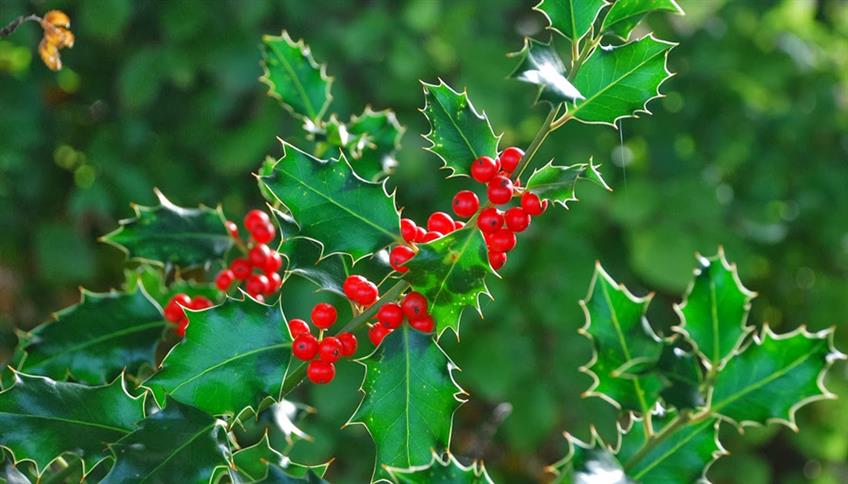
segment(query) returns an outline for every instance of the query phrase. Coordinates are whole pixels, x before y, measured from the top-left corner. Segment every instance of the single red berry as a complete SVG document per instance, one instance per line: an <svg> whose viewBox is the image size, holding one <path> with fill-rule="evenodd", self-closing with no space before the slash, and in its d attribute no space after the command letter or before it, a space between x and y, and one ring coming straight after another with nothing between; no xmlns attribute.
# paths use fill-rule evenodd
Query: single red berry
<svg viewBox="0 0 848 484"><path fill-rule="evenodd" d="M336 308L327 303L319 303L314 306L311 315L312 321L315 326L321 329L328 329L336 322L337 314Z"/></svg>
<svg viewBox="0 0 848 484"><path fill-rule="evenodd" d="M455 221L454 226L455 226L455 230L459 230L465 227L465 222L459 221Z"/></svg>
<svg viewBox="0 0 848 484"><path fill-rule="evenodd" d="M301 360L306 361L312 360L319 351L319 343L315 336L308 333L303 333L294 338L292 345L292 352L294 356Z"/></svg>
<svg viewBox="0 0 848 484"><path fill-rule="evenodd" d="M269 283L268 277L263 274L253 274L246 279L245 289L248 294L253 297L266 293Z"/></svg>
<svg viewBox="0 0 848 484"><path fill-rule="evenodd" d="M410 320L410 325L412 328L424 333L429 333L433 331L435 327L435 322L431 315L426 315L418 319Z"/></svg>
<svg viewBox="0 0 848 484"><path fill-rule="evenodd" d="M248 231L252 233L258 226L270 223L270 218L267 213L261 210L255 209L250 211L245 215L244 222L244 226Z"/></svg>
<svg viewBox="0 0 848 484"><path fill-rule="evenodd" d="M342 288L344 293L347 298L351 300L354 300L356 296L358 287L362 284L369 282L365 277L358 275L350 275L344 280Z"/></svg>
<svg viewBox="0 0 848 484"><path fill-rule="evenodd" d="M267 245L263 244L256 244L250 250L248 254L248 259L253 267L263 269L272 251Z"/></svg>
<svg viewBox="0 0 848 484"><path fill-rule="evenodd" d="M201 310L206 309L213 306L213 302L209 299L204 296L196 296L190 301L188 308L194 310Z"/></svg>
<svg viewBox="0 0 848 484"><path fill-rule="evenodd" d="M237 258L232 261L230 265L230 269L233 273L236 279L241 280L245 280L250 276L252 272L252 268L248 260L243 258Z"/></svg>
<svg viewBox="0 0 848 484"><path fill-rule="evenodd" d="M496 252L507 252L513 249L516 244L516 237L514 233L508 229L502 229L492 234L489 245L489 250Z"/></svg>
<svg viewBox="0 0 848 484"><path fill-rule="evenodd" d="M356 303L362 306L369 306L377 300L379 296L379 291L377 286L373 282L367 281L364 283L360 284L357 288L355 296L353 299Z"/></svg>
<svg viewBox="0 0 848 484"><path fill-rule="evenodd" d="M188 319L184 319L179 322L178 321L178 325L176 329L176 333L179 337L184 338L186 333L187 328L189 324Z"/></svg>
<svg viewBox="0 0 848 484"><path fill-rule="evenodd" d="M279 273L275 272L270 273L266 274L268 281L264 294L269 295L273 294L278 291L281 287L283 283L282 278Z"/></svg>
<svg viewBox="0 0 848 484"><path fill-rule="evenodd" d="M444 212L436 212L431 214L427 222L427 230L430 232L438 232L445 234L452 232L454 229L454 222L451 216Z"/></svg>
<svg viewBox="0 0 848 484"><path fill-rule="evenodd" d="M414 242L417 243L423 243L426 236L427 232L425 228L419 226L419 227L416 228L416 233Z"/></svg>
<svg viewBox="0 0 848 484"><path fill-rule="evenodd" d="M180 322L186 318L184 308L191 306L191 297L183 293L178 293L171 297L164 309L164 315L167 320L173 322Z"/></svg>
<svg viewBox="0 0 848 484"><path fill-rule="evenodd" d="M396 329L402 324L404 316L403 311L400 305L395 303L387 303L380 307L376 316L379 322L389 329Z"/></svg>
<svg viewBox="0 0 848 484"><path fill-rule="evenodd" d="M338 361L342 355L342 344L335 336L326 336L319 342L319 356L321 360L331 363Z"/></svg>
<svg viewBox="0 0 848 484"><path fill-rule="evenodd" d="M455 214L460 217L467 218L473 216L479 208L479 200L476 194L469 190L464 190L457 193L452 200L452 207Z"/></svg>
<svg viewBox="0 0 848 484"><path fill-rule="evenodd" d="M270 242L274 239L275 235L275 227L271 222L266 224L258 225L251 233L254 240L258 243L262 244L266 244Z"/></svg>
<svg viewBox="0 0 848 484"><path fill-rule="evenodd" d="M524 152L518 148L514 147L509 147L502 152L499 158L502 168L506 172L510 174L514 172L520 162L521 158L524 156Z"/></svg>
<svg viewBox="0 0 848 484"><path fill-rule="evenodd" d="M504 217L506 225L512 232L522 232L529 226L531 219L530 215L521 207L513 207L506 210Z"/></svg>
<svg viewBox="0 0 848 484"><path fill-rule="evenodd" d="M253 299L257 301L257 302L264 303L265 301L264 295L260 294L253 296Z"/></svg>
<svg viewBox="0 0 848 484"><path fill-rule="evenodd" d="M358 345L357 339L355 335L349 332L345 332L338 335L338 339L342 346L341 355L344 357L348 357L352 356L356 353Z"/></svg>
<svg viewBox="0 0 848 484"><path fill-rule="evenodd" d="M477 220L478 229L485 233L493 233L501 228L504 222L504 218L500 211L493 207L482 210Z"/></svg>
<svg viewBox="0 0 848 484"><path fill-rule="evenodd" d="M391 251L389 257L389 261L392 268L397 271L403 273L407 272L409 268L402 265L413 257L416 254L412 248L405 246L395 246Z"/></svg>
<svg viewBox="0 0 848 484"><path fill-rule="evenodd" d="M239 234L238 227L236 223L228 219L225 223L225 227L227 231L232 238L237 239L239 238Z"/></svg>
<svg viewBox="0 0 848 484"><path fill-rule="evenodd" d="M421 242L423 243L427 243L440 238L444 236L444 234L440 232L436 231L430 231L426 233Z"/></svg>
<svg viewBox="0 0 848 484"><path fill-rule="evenodd" d="M507 259L507 254L503 252L499 252L489 251L488 256L489 261L493 269L498 270L506 263Z"/></svg>
<svg viewBox="0 0 848 484"><path fill-rule="evenodd" d="M505 176L495 176L489 183L487 187L487 195L490 202L496 205L504 204L510 201L513 195L513 185L511 180Z"/></svg>
<svg viewBox="0 0 848 484"><path fill-rule="evenodd" d="M383 339L392 331L378 322L373 325L369 328L368 335L371 342L375 347L380 345Z"/></svg>
<svg viewBox="0 0 848 484"><path fill-rule="evenodd" d="M261 268L263 272L267 274L274 273L278 272L282 267L283 263L282 256L276 251L272 250L268 256L265 263Z"/></svg>
<svg viewBox="0 0 848 484"><path fill-rule="evenodd" d="M288 321L288 327L292 337L296 338L302 334L310 334L310 329L308 324L304 320L295 318Z"/></svg>
<svg viewBox="0 0 848 484"><path fill-rule="evenodd" d="M406 242L411 243L415 241L417 230L417 226L414 221L408 218L402 218L400 222L401 235Z"/></svg>
<svg viewBox="0 0 848 484"><path fill-rule="evenodd" d="M404 315L410 320L418 319L427 314L428 301L425 296L418 292L412 291L405 296L401 304Z"/></svg>
<svg viewBox="0 0 848 484"><path fill-rule="evenodd" d="M225 292L228 291L235 279L235 276L232 270L228 269L224 269L217 274L215 280L216 287L221 291Z"/></svg>
<svg viewBox="0 0 848 484"><path fill-rule="evenodd" d="M521 198L521 206L530 216L536 216L541 215L545 211L547 204L543 204L538 195L528 191L525 191Z"/></svg>
<svg viewBox="0 0 848 484"><path fill-rule="evenodd" d="M309 362L307 369L307 376L310 381L315 384L326 384L331 382L335 375L335 368L333 364L317 359Z"/></svg>
<svg viewBox="0 0 848 484"><path fill-rule="evenodd" d="M478 182L483 184L487 183L497 174L500 169L500 163L488 156L482 156L473 161L471 168L471 177Z"/></svg>

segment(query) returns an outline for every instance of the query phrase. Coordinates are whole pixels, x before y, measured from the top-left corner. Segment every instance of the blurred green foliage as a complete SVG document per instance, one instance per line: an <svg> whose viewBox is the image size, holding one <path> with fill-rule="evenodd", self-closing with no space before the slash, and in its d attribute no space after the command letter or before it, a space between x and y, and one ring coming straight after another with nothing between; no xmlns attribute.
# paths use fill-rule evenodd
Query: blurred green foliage
<svg viewBox="0 0 848 484"><path fill-rule="evenodd" d="M581 203L538 220L522 240L500 280L490 282L496 301L484 301L485 320L467 312L463 340L445 348L463 370L457 380L473 397L457 414L452 448L459 458L483 457L496 480L515 483L542 479L542 467L564 455L563 429L586 439L591 423L609 436L613 412L603 400L579 398L590 382L576 368L589 359L589 343L574 332L584 321L576 301L585 295L596 258L639 295L646 286L660 289L651 317L659 331L675 323L674 313L660 311L685 289L697 251L710 255L723 243L746 285L759 292L751 317L783 331L805 322L813 329L836 325L838 346L848 348L848 4L839 0L682 0L687 17L651 17L650 24L662 37L681 42L669 59L676 76L663 86L668 96L650 105L655 116L623 121L621 130L571 123L551 137L537 158L576 164L594 155L615 193L583 187ZM95 240L131 214L128 203L154 204L153 186L182 206L221 203L229 217L237 217L261 201L253 176L266 154L281 155L276 135L303 144L298 124L259 85L259 36L285 29L307 41L335 79L333 109L345 118L365 107L394 108L407 130L394 184L405 213L422 222L430 211L446 208L463 181L441 179L437 158L421 149L427 121L416 111L424 102L418 81L443 78L456 87L467 86L474 104L486 110L505 145L526 145L546 114L542 107L530 108L535 90L504 79L514 63L503 54L520 49L523 35L539 33L544 21L527 3L507 0L323 0L303 1L1 0L0 24L20 15L61 8L70 14L78 42L62 54L65 70L52 74L33 55L41 32L33 23L0 42L0 341L0 361L15 343L12 327L30 328L78 298L77 285L100 291L121 285L123 254ZM843 399L817 403L799 412L800 434L784 429L751 429L743 436L727 435L731 456L721 460L708 474L717 482L848 482L848 377L843 363L833 373L829 386ZM361 427L338 430L356 406L362 367L342 364L334 385L299 389L297 396L319 410L304 426L316 439L295 445L294 456L310 464L337 455L329 475L334 482L353 482L370 472L373 448ZM307 284L286 290L286 311L303 314L316 297Z"/></svg>

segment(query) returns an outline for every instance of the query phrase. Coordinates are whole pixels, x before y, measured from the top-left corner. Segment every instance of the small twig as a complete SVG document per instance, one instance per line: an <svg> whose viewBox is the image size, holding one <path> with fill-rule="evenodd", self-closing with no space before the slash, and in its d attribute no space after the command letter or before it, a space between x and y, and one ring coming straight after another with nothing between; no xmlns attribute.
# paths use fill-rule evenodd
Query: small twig
<svg viewBox="0 0 848 484"><path fill-rule="evenodd" d="M552 107L543 124L538 131L518 165L515 171L517 174L514 178L518 181L531 160L552 130L551 125L560 110L560 105L556 105L558 106Z"/></svg>
<svg viewBox="0 0 848 484"><path fill-rule="evenodd" d="M15 19L3 28L0 28L0 38L9 36L16 31L19 26L28 21L40 22L42 21L41 17L34 15L22 16Z"/></svg>

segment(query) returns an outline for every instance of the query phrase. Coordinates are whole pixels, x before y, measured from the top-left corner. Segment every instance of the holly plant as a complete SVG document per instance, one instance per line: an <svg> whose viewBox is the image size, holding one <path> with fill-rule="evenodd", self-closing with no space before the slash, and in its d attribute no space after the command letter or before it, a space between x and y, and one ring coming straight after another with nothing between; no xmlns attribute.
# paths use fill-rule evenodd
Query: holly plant
<svg viewBox="0 0 848 484"><path fill-rule="evenodd" d="M423 83L428 150L441 160L445 176L461 178L467 186L424 222L402 217L391 182L403 129L392 111L367 108L346 120L330 112L334 81L305 44L286 34L262 37L263 81L268 91L304 128L303 140L281 139L281 157L258 163L255 180L268 205L248 211L239 224L226 218L222 206L180 207L158 191L156 206L133 206L134 215L101 239L127 253L126 281L106 294L83 290L79 304L56 313L52 320L25 334L3 376L0 398L0 477L13 482L72 479L93 482L323 482L328 463L294 463L287 454L304 435L301 420L323 402L297 403L286 398L299 384L332 385L337 366L352 358L364 372L361 401L347 422L364 426L373 440L376 455L371 482L492 482L482 462L466 462L450 453L453 414L470 397L456 382L457 365L439 344L442 337L459 337L461 317L466 310L482 311L480 300L533 219L577 201L577 185L585 181L608 190L600 166L590 159L572 163L534 158L547 137L572 121L611 125L644 112L670 74L665 62L675 44L655 38L639 21L655 10L681 13L673 0L543 0L536 8L548 21L547 39L526 39L511 77L535 88L547 116L528 147L502 147L496 129L466 93L440 81ZM783 335L748 326L745 319L751 296L721 255L703 260L691 289L678 310L681 321L670 335L658 335L644 316L650 298L635 298L599 268L584 306L596 355L585 369L596 381L587 394L601 396L623 412L617 441L569 442L570 455L551 469L566 482L692 482L722 450L715 436L720 421L741 425L779 421L794 427L793 413L801 404L829 395L820 384L826 369L840 355L832 348L829 332L813 334L800 330ZM293 277L313 283L323 300L303 315L289 305L286 292Z"/></svg>

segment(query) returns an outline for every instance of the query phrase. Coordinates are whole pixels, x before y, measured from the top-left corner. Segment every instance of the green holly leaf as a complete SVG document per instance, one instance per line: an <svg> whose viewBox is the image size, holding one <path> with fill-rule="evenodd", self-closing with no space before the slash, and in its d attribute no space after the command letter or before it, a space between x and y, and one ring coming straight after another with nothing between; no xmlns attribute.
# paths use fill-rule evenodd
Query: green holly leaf
<svg viewBox="0 0 848 484"><path fill-rule="evenodd" d="M165 408L140 422L137 429L109 446L115 460L114 466L100 484L152 482L171 482L207 484L217 468L229 466L230 455L225 423L210 416L199 410L170 400Z"/></svg>
<svg viewBox="0 0 848 484"><path fill-rule="evenodd" d="M610 449L604 444L593 428L591 442L585 443L567 433L565 435L568 446L567 454L563 459L547 468L548 471L554 473L556 477L553 482L561 484L609 483L620 484L635 484L635 482L626 476L622 466Z"/></svg>
<svg viewBox="0 0 848 484"><path fill-rule="evenodd" d="M631 415L630 428L622 433L619 448L616 456L619 461L624 463L629 477L638 482L664 484L690 483L706 481L706 472L712 463L726 453L718 439L718 421L714 418L708 418L694 423L690 423L671 433L640 457L636 454L642 450L647 440L643 420ZM658 433L675 422L676 413L672 412L661 416L653 416L652 425L654 432Z"/></svg>
<svg viewBox="0 0 848 484"><path fill-rule="evenodd" d="M501 136L496 136L485 113L478 113L472 104L466 92L457 92L441 80L436 84L422 83L425 95L425 105L422 112L430 123L431 131L424 136L432 144L426 149L437 155L444 163L443 168L451 171L450 176L469 175L472 162L479 157L484 156L496 157L498 153L498 143Z"/></svg>
<svg viewBox="0 0 848 484"><path fill-rule="evenodd" d="M613 191L606 183L598 170L599 166L594 164L590 158L589 163L577 164L568 166L554 165L552 161L534 171L526 183L526 190L538 195L543 199L550 199L555 203L567 208L567 203L578 200L576 196L576 186L579 180L589 180L609 191Z"/></svg>
<svg viewBox="0 0 848 484"><path fill-rule="evenodd" d="M224 226L224 218L220 208L214 209L202 206L196 209L179 207L170 202L162 193L156 190L160 205L153 207L132 206L136 216L131 219L122 220L118 229L104 236L100 240L118 248L127 254L131 259L154 264L190 267L208 264L209 262L222 259L233 243Z"/></svg>
<svg viewBox="0 0 848 484"><path fill-rule="evenodd" d="M485 280L486 275L494 272L489 265L485 241L475 226L455 231L430 243L418 245L419 251L405 266L410 269L402 276L411 284L412 289L423 294L428 300L430 313L436 322L437 333L440 337L449 327L458 337L460 318L466 307L473 307L480 311L479 298L481 294L489 295Z"/></svg>
<svg viewBox="0 0 848 484"><path fill-rule="evenodd" d="M193 297L202 296L214 301L221 298L221 291L212 283L199 282L191 280L179 279L173 280L169 286L166 281L164 272L161 267L144 264L134 268L124 270L125 279L121 289L126 292L131 292L142 286L147 294L163 308L173 296L179 293L183 293Z"/></svg>
<svg viewBox="0 0 848 484"><path fill-rule="evenodd" d="M650 35L639 40L618 46L596 49L582 65L573 78L572 83L585 98L576 102L570 109L569 116L588 123L598 123L614 125L619 118L636 117L639 112L649 113L646 106L650 100L660 96L659 86L672 75L667 68L667 54L677 44L659 40Z"/></svg>
<svg viewBox="0 0 848 484"><path fill-rule="evenodd" d="M396 152L400 149L400 142L405 129L398 121L394 112L390 110L373 111L370 107L366 107L361 115L351 117L346 129L351 136L346 146L347 150L350 155L349 161L354 171L360 176L367 180L376 181L392 171L397 164L395 157Z"/></svg>
<svg viewBox="0 0 848 484"><path fill-rule="evenodd" d="M448 453L442 458L434 451L431 462L425 465L408 468L395 468L391 467L387 469L394 481L401 484L494 484L482 463L474 463L469 466L464 466L456 460L452 454Z"/></svg>
<svg viewBox="0 0 848 484"><path fill-rule="evenodd" d="M644 414L649 412L658 399L663 383L657 374L645 372L654 367L659 359L663 346L662 341L654 332L645 315L652 296L639 298L633 295L623 285L616 283L597 263L589 294L586 299L580 303L586 316L586 324L579 332L592 340L594 351L592 359L582 370L594 379L593 385L585 394L603 398L621 410L635 410Z"/></svg>
<svg viewBox="0 0 848 484"><path fill-rule="evenodd" d="M663 11L673 12L680 15L684 15L684 13L675 0L617 0L611 7L607 13L601 25L601 31L607 33L611 33L625 40L629 38L631 32L646 15L652 12Z"/></svg>
<svg viewBox="0 0 848 484"><path fill-rule="evenodd" d="M566 76L566 68L552 44L541 43L531 38L525 38L525 44L522 50L513 56L520 57L520 63L509 77L539 86L538 91L537 101L542 100L556 106L563 102L584 99L582 95Z"/></svg>
<svg viewBox="0 0 848 484"><path fill-rule="evenodd" d="M534 8L546 17L549 24L548 28L573 41L581 38L589 31L602 8L608 3L604 0L542 0Z"/></svg>
<svg viewBox="0 0 848 484"><path fill-rule="evenodd" d="M346 425L360 424L365 426L375 442L377 453L376 463L372 480L385 480L391 478L384 466L403 468L430 463L433 450L442 451L449 448L453 414L463 402L459 397L465 393L453 379L452 373L456 366L432 338L403 325L385 338L380 347L368 356L357 361L366 367L366 373L361 389L364 394L362 401Z"/></svg>
<svg viewBox="0 0 848 484"><path fill-rule="evenodd" d="M269 87L268 95L276 99L295 116L306 118L314 122L320 120L332 100L331 89L332 79L326 75L326 66L317 64L309 48L302 40L295 42L285 30L280 36L263 35L262 40L262 59L263 75L259 80Z"/></svg>
<svg viewBox="0 0 848 484"><path fill-rule="evenodd" d="M707 402L701 389L703 382L703 371L699 358L691 348L678 341L665 343L657 366L657 370L666 382L661 394L664 401L678 409L691 409L701 407Z"/></svg>
<svg viewBox="0 0 848 484"><path fill-rule="evenodd" d="M295 463L272 447L266 432L260 441L253 445L242 449L234 453L233 457L239 481L250 482L259 481L269 474L269 466L276 466L284 469L286 474L291 477L302 478L307 477L309 473L313 473L319 477L323 477L329 467L329 463L322 464L317 466L308 466Z"/></svg>
<svg viewBox="0 0 848 484"><path fill-rule="evenodd" d="M160 370L142 385L150 389L158 402L164 405L166 394L176 400L215 415L236 414L246 407L258 405L267 395L279 399L282 384L290 358L291 338L281 309L277 306L269 306L247 297L243 300L229 299L221 305L202 311L187 311L189 323L185 339L173 348L163 361Z"/></svg>
<svg viewBox="0 0 848 484"><path fill-rule="evenodd" d="M2 448L0 448L0 482L8 484L31 484L31 480L14 465L13 458L11 455L7 456L7 452Z"/></svg>
<svg viewBox="0 0 848 484"><path fill-rule="evenodd" d="M276 465L269 465L267 469L267 475L261 480L255 482L267 484L327 484L329 483L313 471L307 471L303 476L290 473L290 468Z"/></svg>
<svg viewBox="0 0 848 484"><path fill-rule="evenodd" d="M30 373L47 376L60 381L70 376L79 381L92 384L106 383L125 369L132 373L144 364L154 364L155 350L166 325L160 308L143 289L125 293L114 292L98 294L83 290L80 303L56 313L53 321L40 325L22 338L26 356L18 368Z"/></svg>
<svg viewBox="0 0 848 484"><path fill-rule="evenodd" d="M705 363L710 367L719 367L724 359L736 348L753 328L746 324L751 300L757 295L744 287L739 278L735 265L731 265L726 259L723 250L720 249L718 255L710 258L698 257L699 266L695 271L695 277L690 285L683 303L675 307L682 323L673 329L684 334L695 346Z"/></svg>
<svg viewBox="0 0 848 484"><path fill-rule="evenodd" d="M118 440L131 432L137 422L144 418L143 399L130 397L125 388L123 376L106 385L93 387L75 383L59 382L47 378L15 373L15 385L0 393L0 445L10 450L16 462L26 460L33 461L40 477L48 465L64 453L73 453L82 457L84 474L108 455L105 444Z"/></svg>
<svg viewBox="0 0 848 484"><path fill-rule="evenodd" d="M387 194L385 183L379 184L365 181L356 175L343 157L339 160L320 160L284 142L284 156L277 162L271 175L261 178L262 182L274 196L275 200L285 205L299 225L301 236L317 241L323 246L323 256L334 254L348 254L356 261L398 240L400 217L394 201L394 194Z"/></svg>
<svg viewBox="0 0 848 484"><path fill-rule="evenodd" d="M781 335L775 334L767 325L759 336L755 336L753 342L730 359L717 375L711 396L711 410L740 426L778 422L796 430L795 413L800 407L817 400L837 398L824 387L824 379L827 371L836 360L844 359L845 355L834 349L832 328L812 334L802 327L792 332Z"/></svg>

